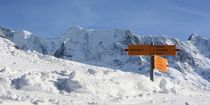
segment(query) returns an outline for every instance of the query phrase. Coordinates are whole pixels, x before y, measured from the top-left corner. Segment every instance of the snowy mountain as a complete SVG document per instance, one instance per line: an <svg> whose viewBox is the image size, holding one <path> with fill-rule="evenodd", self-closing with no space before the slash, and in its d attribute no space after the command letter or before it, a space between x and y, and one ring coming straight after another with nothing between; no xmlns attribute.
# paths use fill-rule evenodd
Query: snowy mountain
<svg viewBox="0 0 210 105"><path fill-rule="evenodd" d="M17 32L11 30L6 28L0 28L0 35L10 40L16 44L20 49L27 50L35 51L47 55L52 55L56 57L61 58L82 62L83 63L95 65L112 68L119 69L126 71L131 71L145 74L144 73L149 64L149 58L142 56L128 56L124 50L130 44L149 44L153 42L157 45L161 45L165 44L170 45L176 45L180 50L175 57L168 57L170 62L170 66L180 70L180 72L184 73L192 71L201 72L200 74L204 74L209 73L210 63L210 52L209 54L210 46L210 40L207 39L196 34L192 34L187 41L182 41L178 39L165 36L144 36L136 35L132 33L128 30L117 30L119 29L111 30L103 30L85 29L81 27L75 26L69 29L65 32L57 39L48 39L40 38L25 30ZM208 77L204 76L209 80Z"/></svg>
<svg viewBox="0 0 210 105"><path fill-rule="evenodd" d="M0 103L5 104L27 104L38 105L47 104L58 105L63 104L67 105L71 104L94 105L126 104L139 105L139 104L164 105L173 104L171 105L183 104L187 105L196 104L208 105L210 97L209 93L210 89L210 63L209 52L210 44L209 40L198 35L194 34L190 36L188 41L182 41L178 39L164 36L142 36L136 35L127 30L102 30L86 29L79 27L72 27L56 39L48 39L40 38L25 30L17 32L10 29L0 27L0 55L1 59L0 66ZM159 44L175 44L180 50L176 57L168 57L170 66L169 73L164 74L155 70L155 81L151 82L148 77L149 61L149 57L135 56L129 57L124 50L130 44L149 44L152 42ZM16 45L18 45L18 50Z"/></svg>
<svg viewBox="0 0 210 105"><path fill-rule="evenodd" d="M179 70L183 73L194 71L203 76L202 74L209 74L210 62L209 56L210 44L210 40L207 39L196 34L192 34L187 41L182 41L178 39L165 36L144 36L136 35L132 33L128 30L117 30L119 29L111 30L103 30L85 29L81 27L75 26L69 29L60 36L59 38L49 39L40 38L29 32L24 30L17 32L11 30L6 28L0 28L0 35L10 40L16 44L20 49L27 50L35 51L47 55L52 55L56 57L61 58L82 62L83 63L95 65L128 71L136 72L144 74L148 71L149 61L149 57L139 56L128 56L124 50L130 44L149 44L153 42L158 45L162 45L164 44L171 45L175 45L181 50L178 52L176 57L168 57L170 62L170 66ZM210 76L206 75L204 77L209 81Z"/></svg>
<svg viewBox="0 0 210 105"><path fill-rule="evenodd" d="M46 54L46 52L47 54L46 49L42 42L40 38L25 30L21 30L23 31L15 32L14 31L14 36L12 38L12 42L13 42L18 45L21 49L26 50L32 50L32 51L34 50L41 53Z"/></svg>
<svg viewBox="0 0 210 105"><path fill-rule="evenodd" d="M9 39L17 45L18 45L19 48L25 50L29 50L33 51L34 50L41 53L46 54L46 48L44 48L44 46L40 38L34 35L28 31L24 30L20 31L15 31L15 32L10 29L5 28L1 27L0 28L0 36L4 37L5 38Z"/></svg>

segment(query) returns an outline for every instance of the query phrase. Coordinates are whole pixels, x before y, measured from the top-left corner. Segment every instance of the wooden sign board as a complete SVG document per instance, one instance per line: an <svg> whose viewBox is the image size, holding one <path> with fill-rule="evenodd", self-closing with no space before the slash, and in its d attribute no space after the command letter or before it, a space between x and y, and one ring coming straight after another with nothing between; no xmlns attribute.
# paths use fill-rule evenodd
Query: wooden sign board
<svg viewBox="0 0 210 105"><path fill-rule="evenodd" d="M156 55L154 57L154 68L157 69L162 72L166 72L164 73L168 72L168 63L167 59Z"/></svg>
<svg viewBox="0 0 210 105"><path fill-rule="evenodd" d="M176 54L176 46L174 45L155 45L154 48L155 46L154 51L155 54L153 55L169 56L167 55L175 56Z"/></svg>
<svg viewBox="0 0 210 105"><path fill-rule="evenodd" d="M176 46L174 45L129 45L127 50L125 51L128 51L128 55L157 55L168 56L172 55L170 56L175 56L176 54Z"/></svg>
<svg viewBox="0 0 210 105"><path fill-rule="evenodd" d="M128 55L151 55L151 51L152 47L151 45L129 45L128 48Z"/></svg>

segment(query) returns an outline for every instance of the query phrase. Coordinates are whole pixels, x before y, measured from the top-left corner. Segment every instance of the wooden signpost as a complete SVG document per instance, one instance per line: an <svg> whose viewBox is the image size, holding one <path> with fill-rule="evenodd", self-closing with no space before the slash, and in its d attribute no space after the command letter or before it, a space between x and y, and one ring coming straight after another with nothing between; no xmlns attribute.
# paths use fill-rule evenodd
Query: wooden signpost
<svg viewBox="0 0 210 105"><path fill-rule="evenodd" d="M138 55L147 56L151 56L151 62L150 79L152 81L154 81L154 69L156 69L160 71L160 72L164 72L164 73L168 72L168 62L166 58L160 57L163 56L175 56L177 51L178 51L180 50L175 48L177 47L174 45L156 45L153 44L149 45L129 45L127 50L126 48L125 51L128 51L128 55L131 56L140 56Z"/></svg>

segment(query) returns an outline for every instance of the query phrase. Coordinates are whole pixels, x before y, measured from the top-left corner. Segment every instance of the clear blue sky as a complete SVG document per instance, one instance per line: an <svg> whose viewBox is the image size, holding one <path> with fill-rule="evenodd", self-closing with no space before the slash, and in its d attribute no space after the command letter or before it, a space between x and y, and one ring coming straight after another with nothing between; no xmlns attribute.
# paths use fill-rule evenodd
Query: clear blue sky
<svg viewBox="0 0 210 105"><path fill-rule="evenodd" d="M24 29L43 37L54 37L58 36L66 30L71 26L77 25L81 26L85 28L106 29L128 29L137 34L144 35L167 35L177 37L183 39L187 39L190 34L195 33L205 36L210 38L210 0L0 0L0 26L9 27L15 30L20 30Z"/></svg>

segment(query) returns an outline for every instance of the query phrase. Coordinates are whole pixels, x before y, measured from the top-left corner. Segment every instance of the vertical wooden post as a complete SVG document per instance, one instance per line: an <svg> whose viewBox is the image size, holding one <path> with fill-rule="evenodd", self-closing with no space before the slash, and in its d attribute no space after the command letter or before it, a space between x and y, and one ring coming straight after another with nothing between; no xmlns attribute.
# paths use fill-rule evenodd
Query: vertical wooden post
<svg viewBox="0 0 210 105"><path fill-rule="evenodd" d="M151 43L150 51L151 49L150 54L151 52L150 64L151 68L150 69L150 80L153 81L154 81L154 56L153 47L154 43Z"/></svg>

